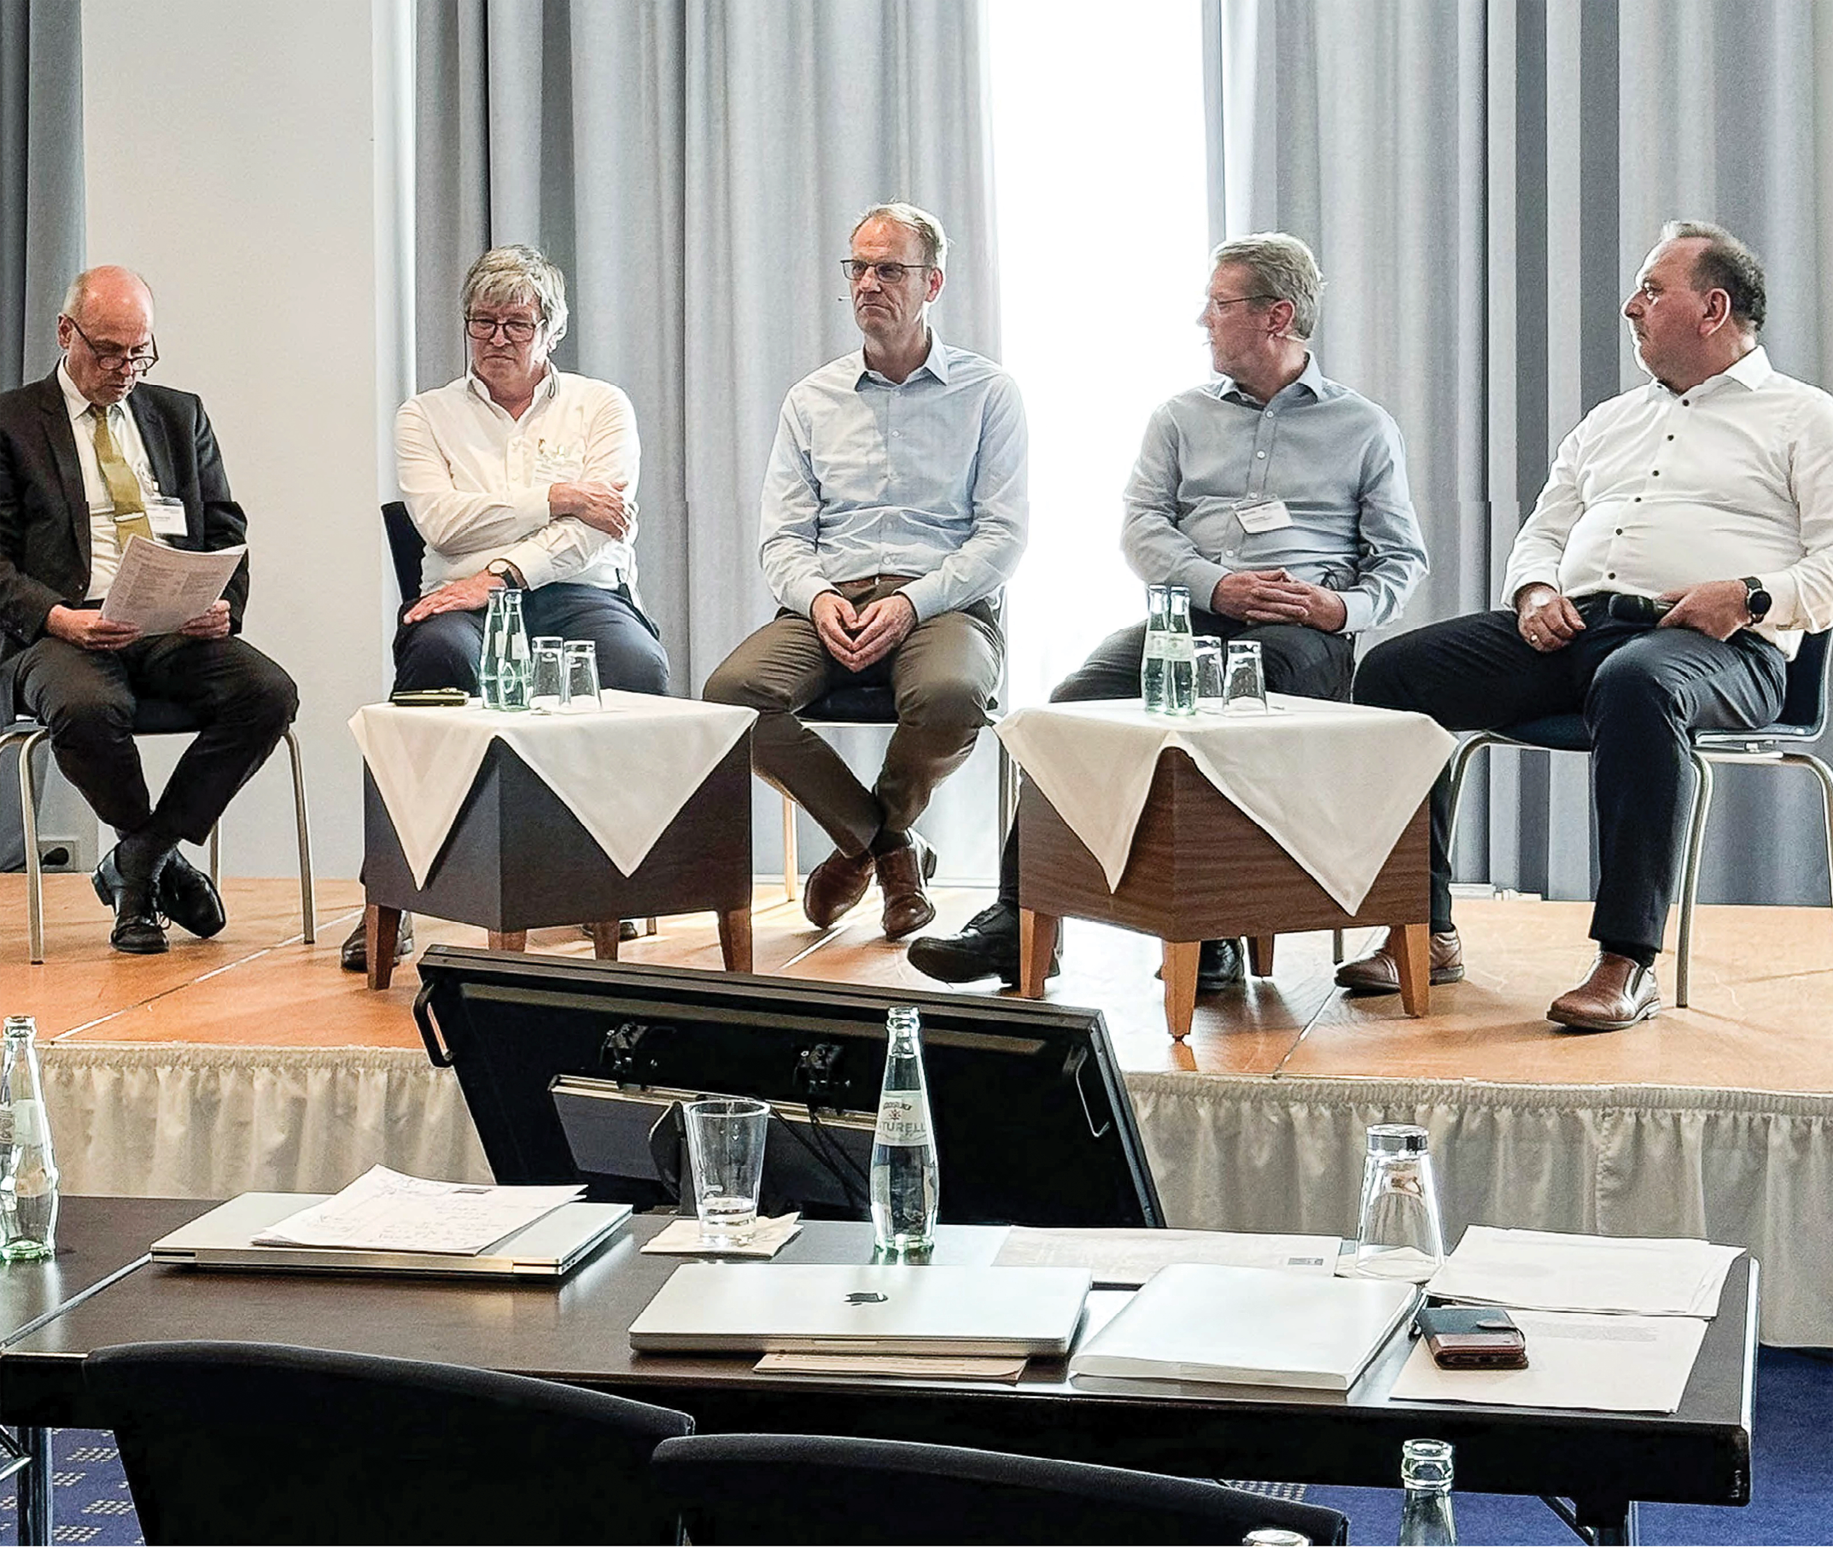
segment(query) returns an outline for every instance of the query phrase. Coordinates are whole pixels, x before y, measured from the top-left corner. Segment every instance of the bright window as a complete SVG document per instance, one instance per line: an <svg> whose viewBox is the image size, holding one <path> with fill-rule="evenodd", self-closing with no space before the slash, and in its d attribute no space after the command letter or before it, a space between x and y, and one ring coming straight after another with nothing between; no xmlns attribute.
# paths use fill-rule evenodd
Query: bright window
<svg viewBox="0 0 1833 1552"><path fill-rule="evenodd" d="M993 120L1004 361L1021 385L1030 429L1031 540L1008 603L1010 706L1038 702L1106 633L1143 617L1143 588L1118 548L1122 491L1152 407L1209 376L1208 348L1195 320L1205 294L1208 239L1200 10L1196 0L1160 0L1129 6L990 0Z"/></svg>

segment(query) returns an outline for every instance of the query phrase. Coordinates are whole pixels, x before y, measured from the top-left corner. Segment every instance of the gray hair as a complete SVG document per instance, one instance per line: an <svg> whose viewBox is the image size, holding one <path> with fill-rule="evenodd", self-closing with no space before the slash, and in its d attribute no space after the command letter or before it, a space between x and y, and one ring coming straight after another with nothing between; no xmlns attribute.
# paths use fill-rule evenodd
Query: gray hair
<svg viewBox="0 0 1833 1552"><path fill-rule="evenodd" d="M563 273L539 249L522 243L493 248L479 257L468 270L461 287L461 313L467 317L476 303L492 306L514 306L532 302L545 322L548 346L556 344L566 335L569 317Z"/></svg>
<svg viewBox="0 0 1833 1552"><path fill-rule="evenodd" d="M1222 264L1238 264L1251 271L1256 292L1291 303L1294 315L1289 334L1297 340L1309 340L1316 327L1324 282L1312 250L1299 239L1281 231L1253 234L1224 242L1212 251L1210 258L1211 273Z"/></svg>
<svg viewBox="0 0 1833 1552"><path fill-rule="evenodd" d="M1662 225L1661 240L1703 239L1708 245L1697 254L1690 279L1695 290L1723 289L1728 294L1732 317L1754 334L1761 331L1766 317L1766 291L1764 271L1760 260L1750 248L1723 227L1708 222L1673 220Z"/></svg>
<svg viewBox="0 0 1833 1552"><path fill-rule="evenodd" d="M886 220L902 226L916 234L923 246L923 263L938 269L945 268L948 240L939 219L932 214L908 202L894 201L872 206L857 219L849 235L849 240L869 221Z"/></svg>
<svg viewBox="0 0 1833 1552"><path fill-rule="evenodd" d="M105 270L121 272L129 275L145 290L149 303L152 298L151 288L137 272L125 270L118 266L106 265L93 267L76 275L71 281L64 294L59 310L60 316L78 319L88 300L93 278Z"/></svg>

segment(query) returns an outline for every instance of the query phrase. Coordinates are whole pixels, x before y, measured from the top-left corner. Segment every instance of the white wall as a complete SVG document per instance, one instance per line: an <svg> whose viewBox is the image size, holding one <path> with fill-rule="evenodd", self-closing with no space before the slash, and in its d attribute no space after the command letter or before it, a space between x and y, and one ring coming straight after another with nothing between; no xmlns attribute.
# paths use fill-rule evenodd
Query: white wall
<svg viewBox="0 0 1833 1552"><path fill-rule="evenodd" d="M313 807L315 868L321 877L355 877L361 856L360 763L345 724L354 708L386 692L393 593L376 503L392 493L391 414L407 388L405 320L411 318L407 232L398 212L411 208L411 169L403 172L401 131L411 24L405 0L83 0L87 261L123 263L144 273L157 296L158 381L200 393L214 423L234 493L248 512L252 573L247 638L287 667L301 687L300 735ZM282 876L295 871L290 790L282 754L232 803L224 822L224 870L232 876Z"/></svg>

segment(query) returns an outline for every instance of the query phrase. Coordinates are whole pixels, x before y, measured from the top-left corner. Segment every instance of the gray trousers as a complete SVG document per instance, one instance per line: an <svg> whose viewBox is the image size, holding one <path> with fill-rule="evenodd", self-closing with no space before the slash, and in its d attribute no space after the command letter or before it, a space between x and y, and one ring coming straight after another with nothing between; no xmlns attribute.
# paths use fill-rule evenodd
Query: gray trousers
<svg viewBox="0 0 1833 1552"><path fill-rule="evenodd" d="M810 620L786 610L742 642L710 676L703 691L705 700L751 707L760 713L753 735L753 764L759 775L800 804L849 857L864 853L881 830L906 831L925 810L937 785L967 760L1002 673L1004 642L994 607L986 600L919 622L891 654L858 674L845 669L826 652ZM868 790L827 741L801 723L798 713L834 688L889 684L896 706L897 724L876 781ZM878 577L835 587L858 609L890 594L908 578Z"/></svg>

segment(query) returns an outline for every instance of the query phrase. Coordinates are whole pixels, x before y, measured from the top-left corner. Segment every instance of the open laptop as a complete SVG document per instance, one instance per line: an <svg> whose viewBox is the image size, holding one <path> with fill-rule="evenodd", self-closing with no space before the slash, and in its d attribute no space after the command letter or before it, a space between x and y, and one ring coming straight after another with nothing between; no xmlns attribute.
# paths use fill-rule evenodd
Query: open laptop
<svg viewBox="0 0 1833 1552"><path fill-rule="evenodd" d="M1092 1277L1086 1269L892 1265L864 1266L691 1263L678 1268L630 1328L631 1347L639 1351L767 1351L922 1354L995 1357L1061 1356L1070 1350Z"/></svg>
<svg viewBox="0 0 1833 1552"><path fill-rule="evenodd" d="M150 1254L154 1262L220 1269L354 1272L543 1280L561 1280L598 1248L632 1215L625 1204L569 1202L474 1255L259 1245L251 1238L294 1213L327 1199L323 1194L253 1192L237 1196L154 1243Z"/></svg>

